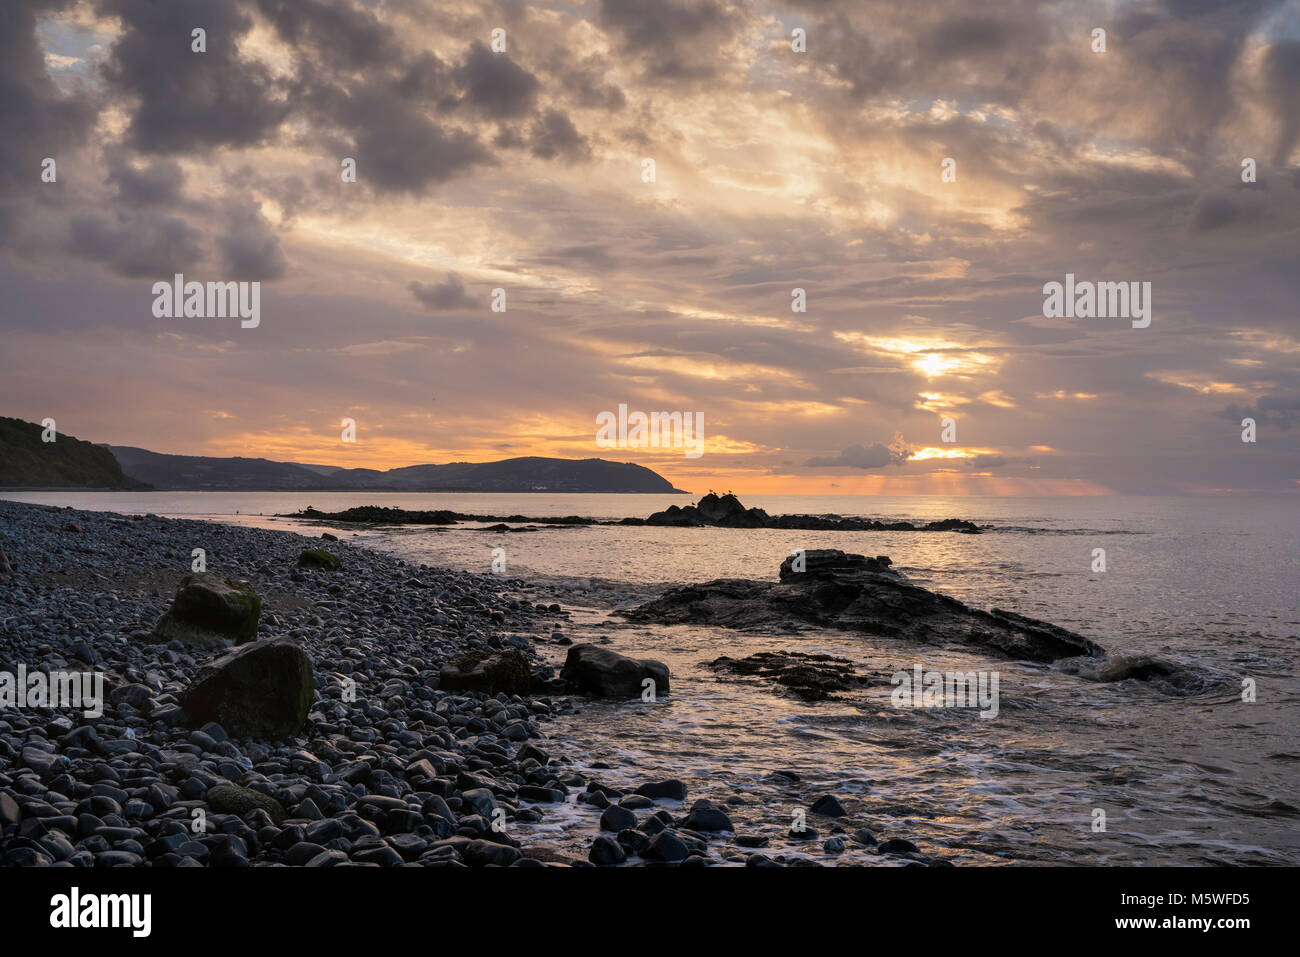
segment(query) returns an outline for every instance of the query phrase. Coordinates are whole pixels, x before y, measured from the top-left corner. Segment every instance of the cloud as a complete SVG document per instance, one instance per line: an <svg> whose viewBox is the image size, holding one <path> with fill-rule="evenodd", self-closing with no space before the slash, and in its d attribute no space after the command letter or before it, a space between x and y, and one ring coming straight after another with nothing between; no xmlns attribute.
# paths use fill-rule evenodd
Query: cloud
<svg viewBox="0 0 1300 957"><path fill-rule="evenodd" d="M1257 399L1254 406L1230 405L1216 414L1218 417L1238 423L1243 419L1248 417L1254 419L1259 427L1271 426L1283 431L1289 431L1300 419L1300 393L1264 395Z"/></svg>
<svg viewBox="0 0 1300 957"><path fill-rule="evenodd" d="M112 158L107 181L116 187L118 201L131 207L174 204L181 201L185 176L181 165L173 159L157 159L147 163L141 168L134 167L120 154Z"/></svg>
<svg viewBox="0 0 1300 957"><path fill-rule="evenodd" d="M659 80L701 80L717 75L725 61L722 49L739 27L743 17L738 7L720 0L600 0L600 23L620 37L622 52L639 62L644 76Z"/></svg>
<svg viewBox="0 0 1300 957"><path fill-rule="evenodd" d="M444 282L434 284L412 281L408 287L415 298L429 308L438 311L470 308L475 304L474 300L469 296L459 275L450 272Z"/></svg>
<svg viewBox="0 0 1300 957"><path fill-rule="evenodd" d="M590 154L590 148L586 140L578 131L568 116L558 110L550 109L533 126L529 142L530 151L536 156L545 159L563 157L567 160L574 161L584 158Z"/></svg>
<svg viewBox="0 0 1300 957"><path fill-rule="evenodd" d="M250 281L274 280L283 275L287 264L279 239L268 222L255 207L247 205L237 207L228 214L226 232L215 242L222 258L222 274L227 280Z"/></svg>
<svg viewBox="0 0 1300 957"><path fill-rule="evenodd" d="M78 255L105 264L112 272L125 277L145 277L159 279L192 269L202 261L205 251L202 232L180 217L154 211L146 211L135 214L110 217L95 212L76 217L71 221L68 248Z"/></svg>
<svg viewBox="0 0 1300 957"><path fill-rule="evenodd" d="M60 11L71 5L71 0L6 0L0 6L0 191L39 181L41 162L46 157L58 159L85 139L98 112L98 99L83 88L67 94L60 91L50 76L36 32L37 17Z"/></svg>
<svg viewBox="0 0 1300 957"><path fill-rule="evenodd" d="M902 449L892 448L876 441L868 447L860 445L849 446L836 456L810 458L805 464L811 467L845 467L859 469L877 469L892 465L903 465L910 457L911 453Z"/></svg>
<svg viewBox="0 0 1300 957"><path fill-rule="evenodd" d="M119 18L124 28L109 50L103 73L111 88L131 110L126 139L143 152L176 154L216 147L247 146L267 140L291 110L285 94L263 64L239 56L239 42L253 26L252 19L235 3L212 3L207 0L169 0L165 3L140 3L133 0L99 0L99 13ZM206 52L192 52L191 31L200 26L207 31Z"/></svg>
<svg viewBox="0 0 1300 957"><path fill-rule="evenodd" d="M455 71L454 78L465 87L465 96L468 103L490 119L508 119L530 111L540 85L536 77L513 61L507 53L495 53L482 43L476 40L465 60Z"/></svg>

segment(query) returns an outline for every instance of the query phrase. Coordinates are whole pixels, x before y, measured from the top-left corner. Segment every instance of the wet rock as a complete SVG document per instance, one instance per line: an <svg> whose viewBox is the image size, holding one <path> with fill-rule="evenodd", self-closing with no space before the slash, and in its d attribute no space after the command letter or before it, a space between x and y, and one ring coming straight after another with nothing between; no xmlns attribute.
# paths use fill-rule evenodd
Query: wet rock
<svg viewBox="0 0 1300 957"><path fill-rule="evenodd" d="M184 646L205 649L220 649L253 641L257 636L262 600L250 586L209 573L194 573L183 577L171 606L157 623L149 639L157 644L178 641Z"/></svg>
<svg viewBox="0 0 1300 957"><path fill-rule="evenodd" d="M654 513L642 522L624 519L625 524L663 525L685 527L712 526L734 528L764 528L855 531L953 531L978 534L982 530L972 522L958 519L947 519L919 525L906 521L888 522L842 517L835 515L790 515L770 516L761 508L745 508L735 495L729 492L720 496L711 491L695 504L683 507L674 505L663 511Z"/></svg>
<svg viewBox="0 0 1300 957"><path fill-rule="evenodd" d="M435 851L440 848L452 848L464 863L472 867L497 866L508 867L523 856L520 850L512 846L463 836L457 836L438 842L431 846L430 850Z"/></svg>
<svg viewBox="0 0 1300 957"><path fill-rule="evenodd" d="M684 860L690 852L686 844L677 833L671 830L664 830L651 838L649 842L639 855L648 860L667 862L676 862Z"/></svg>
<svg viewBox="0 0 1300 957"><path fill-rule="evenodd" d="M669 670L662 662L646 659L633 659L591 644L570 646L560 677L578 692L604 697L627 698L641 697L645 687L644 682L650 679L655 695L669 694Z"/></svg>
<svg viewBox="0 0 1300 957"><path fill-rule="evenodd" d="M595 838L589 851L588 860L597 866L613 866L623 863L626 859L626 853L617 841L604 835Z"/></svg>
<svg viewBox="0 0 1300 957"><path fill-rule="evenodd" d="M314 684L311 662L301 648L287 639L261 639L231 650L200 669L195 679L181 694L179 702L194 723L218 722L235 736L277 740L297 735L304 725L314 695Z"/></svg>
<svg viewBox="0 0 1300 957"><path fill-rule="evenodd" d="M635 789L635 793L643 796L653 801L662 799L679 800L684 800L687 794L687 787L682 781L675 779L669 779L664 781L644 783Z"/></svg>
<svg viewBox="0 0 1300 957"><path fill-rule="evenodd" d="M815 559L804 573L789 572L781 582L723 579L670 589L663 596L623 613L630 620L677 624L688 623L740 628L797 630L801 627L832 628L930 644L943 643L976 645L1014 659L1049 661L1078 656L1100 657L1105 651L1088 639L1048 623L998 609L983 611L916 586L888 568L883 557L870 560L831 549L805 552Z"/></svg>
<svg viewBox="0 0 1300 957"><path fill-rule="evenodd" d="M440 690L453 691L474 691L489 694L527 694L531 686L530 666L528 660L520 650L511 648L503 651L482 651L466 653L451 660L440 670L438 686Z"/></svg>
<svg viewBox="0 0 1300 957"><path fill-rule="evenodd" d="M782 651L776 652L760 652L739 660L724 656L711 661L708 666L714 671L745 677L757 677L773 681L782 689L805 701L819 701L829 699L834 693L849 691L868 686L872 679L856 674L852 661L828 655Z"/></svg>
<svg viewBox="0 0 1300 957"><path fill-rule="evenodd" d="M1147 655L1146 654L1109 656L1099 661L1084 659L1070 663L1071 669L1084 678L1102 682L1116 682L1130 680L1145 682L1164 692L1172 694L1193 694L1203 692L1209 685L1207 678L1184 666Z"/></svg>
<svg viewBox="0 0 1300 957"><path fill-rule="evenodd" d="M637 821L636 815L631 811L619 805L611 805L602 812L600 819L600 829L608 831L618 832L636 827Z"/></svg>
<svg viewBox="0 0 1300 957"><path fill-rule="evenodd" d="M920 853L920 849L915 844L908 840L899 838L895 838L884 841L877 846L877 852L883 854L897 854Z"/></svg>
<svg viewBox="0 0 1300 957"><path fill-rule="evenodd" d="M706 799L701 799L694 802L682 824L684 828L695 831L708 832L731 831L735 829L729 816L721 807Z"/></svg>
<svg viewBox="0 0 1300 957"><path fill-rule="evenodd" d="M811 812L822 816L836 818L846 816L847 812L837 798L833 795L823 795L814 801L809 808Z"/></svg>

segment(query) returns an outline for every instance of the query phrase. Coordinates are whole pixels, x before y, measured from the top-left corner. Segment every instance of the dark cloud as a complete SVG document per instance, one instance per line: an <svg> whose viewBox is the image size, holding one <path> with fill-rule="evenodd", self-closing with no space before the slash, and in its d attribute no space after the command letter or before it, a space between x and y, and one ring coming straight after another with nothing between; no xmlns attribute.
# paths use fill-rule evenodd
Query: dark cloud
<svg viewBox="0 0 1300 957"><path fill-rule="evenodd" d="M356 159L358 181L382 192L420 192L429 186L443 182L479 164L493 161L492 157L472 133L436 122L417 106L393 95L393 89L381 79L372 83L354 85L348 88L330 83L314 85L311 96L322 112L317 119L350 140L346 155Z"/></svg>
<svg viewBox="0 0 1300 957"><path fill-rule="evenodd" d="M415 298L427 307L437 311L469 308L474 305L474 300L468 295L463 282L459 275L453 272L448 274L446 279L440 283L425 283L417 281L411 282L408 287Z"/></svg>
<svg viewBox="0 0 1300 957"><path fill-rule="evenodd" d="M74 95L62 95L50 78L36 33L37 18L72 6L69 0L5 0L0 5L0 190L22 184L41 184L41 161L47 156L63 162L63 179L68 175L67 152L81 144L98 112L97 102L82 88Z"/></svg>
<svg viewBox="0 0 1300 957"><path fill-rule="evenodd" d="M610 65L597 56L586 57L576 65L570 66L572 52L564 49L558 57L559 62L551 65L552 71L556 74L559 87L567 94L571 103L576 107L618 111L626 105L626 96L621 88L608 80Z"/></svg>
<svg viewBox="0 0 1300 957"><path fill-rule="evenodd" d="M1300 392L1290 394L1271 394L1261 396L1253 406L1230 405L1216 414L1221 418L1238 423L1245 418L1253 418L1259 428L1270 426L1287 432L1300 421Z"/></svg>
<svg viewBox="0 0 1300 957"><path fill-rule="evenodd" d="M1191 212L1188 228L1193 232L1203 232L1230 227L1256 224L1265 216L1267 209L1267 200L1259 190L1242 189L1234 193L1218 192L1205 194L1198 198Z"/></svg>
<svg viewBox="0 0 1300 957"><path fill-rule="evenodd" d="M720 0L600 0L600 23L620 37L622 53L637 59L645 77L664 80L693 80L709 78L718 73L724 60L721 49L741 23L741 15L738 9Z"/></svg>
<svg viewBox="0 0 1300 957"><path fill-rule="evenodd" d="M529 149L535 155L544 159L561 157L570 162L582 159L590 155L590 148L588 142L579 132L569 117L559 110L549 109L533 126L530 134Z"/></svg>
<svg viewBox="0 0 1300 957"><path fill-rule="evenodd" d="M892 448L876 441L869 446L855 445L850 446L835 456L809 458L805 464L811 467L844 467L868 470L903 464L911 457L911 453L902 449Z"/></svg>
<svg viewBox="0 0 1300 957"><path fill-rule="evenodd" d="M381 22L375 13L348 2L317 0L257 0L257 7L276 28L282 38L298 47L312 47L319 55L329 57L332 63L346 70L358 70L386 65L400 55L400 47L390 27Z"/></svg>
<svg viewBox="0 0 1300 957"><path fill-rule="evenodd" d="M117 201L132 207L177 203L181 201L185 177L182 167L175 160L164 158L154 160L137 169L120 155L111 159L106 181L117 189Z"/></svg>
<svg viewBox="0 0 1300 957"><path fill-rule="evenodd" d="M215 242L221 257L222 276L224 280L250 281L273 280L283 275L286 268L286 259L278 237L267 220L251 204L238 207L228 214L227 230Z"/></svg>
<svg viewBox="0 0 1300 957"><path fill-rule="evenodd" d="M204 254L203 234L182 218L153 211L143 211L135 214L119 214L116 218L96 213L74 217L70 225L69 249L75 254L106 265L112 272L125 277L169 278L173 273L191 270L202 262Z"/></svg>
<svg viewBox="0 0 1300 957"><path fill-rule="evenodd" d="M454 72L454 79L464 87L466 101L484 116L493 119L511 118L529 112L534 103L540 84L534 75L514 62L507 52L494 53L485 44L475 41L465 60Z"/></svg>
<svg viewBox="0 0 1300 957"><path fill-rule="evenodd" d="M170 0L166 3L143 3L132 0L98 0L101 14L119 17L124 31L111 47L103 72L112 89L134 103L126 138L136 148L146 152L184 153L212 147L253 145L266 139L285 118L289 109L263 65L240 58L237 45L252 27L252 20L234 3L211 3L206 0ZM205 53L192 52L191 31L201 26L207 33Z"/></svg>

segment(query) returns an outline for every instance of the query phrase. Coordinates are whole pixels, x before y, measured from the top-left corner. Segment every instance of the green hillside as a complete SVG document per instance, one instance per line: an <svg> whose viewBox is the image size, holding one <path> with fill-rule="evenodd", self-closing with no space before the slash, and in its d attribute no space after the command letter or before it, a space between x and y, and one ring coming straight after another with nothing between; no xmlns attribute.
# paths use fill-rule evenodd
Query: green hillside
<svg viewBox="0 0 1300 957"><path fill-rule="evenodd" d="M19 488L144 488L148 486L126 476L118 462L109 450L60 432L54 442L42 442L42 426L14 418L0 417L0 487Z"/></svg>

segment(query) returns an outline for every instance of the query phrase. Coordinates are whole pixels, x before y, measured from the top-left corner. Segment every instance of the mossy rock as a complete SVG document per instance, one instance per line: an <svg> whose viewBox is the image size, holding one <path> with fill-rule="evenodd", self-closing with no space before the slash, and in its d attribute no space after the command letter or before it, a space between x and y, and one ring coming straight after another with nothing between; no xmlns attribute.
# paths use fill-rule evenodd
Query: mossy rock
<svg viewBox="0 0 1300 957"><path fill-rule="evenodd" d="M503 651L482 651L463 654L453 659L443 666L440 672L438 689L446 691L474 691L492 694L503 692L510 694L527 694L531 687L531 670L527 658L517 648Z"/></svg>
<svg viewBox="0 0 1300 957"><path fill-rule="evenodd" d="M202 667L191 684L180 695L179 702L195 728L213 720L220 724L234 737L280 740L297 736L305 726L315 690L311 661L301 647L286 639L262 639L228 651Z"/></svg>
<svg viewBox="0 0 1300 957"><path fill-rule="evenodd" d="M206 793L206 802L213 812L235 814L241 818L250 811L261 808L266 811L274 822L278 823L286 817L286 811L278 800L253 789L231 784L221 784L210 787Z"/></svg>
<svg viewBox="0 0 1300 957"><path fill-rule="evenodd" d="M176 639L188 646L216 649L247 643L257 638L262 599L250 586L209 573L194 573L183 578L171 606L155 626L153 640L160 643Z"/></svg>
<svg viewBox="0 0 1300 957"><path fill-rule="evenodd" d="M304 568L312 568L333 571L341 570L342 562L338 557L327 551L319 549L306 549L300 555L297 562L297 567Z"/></svg>

